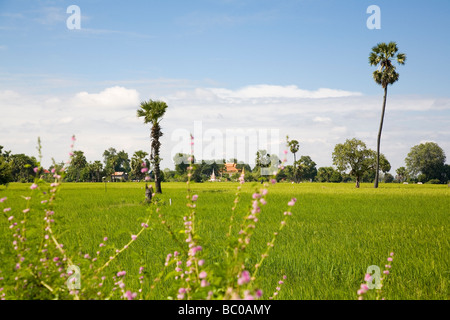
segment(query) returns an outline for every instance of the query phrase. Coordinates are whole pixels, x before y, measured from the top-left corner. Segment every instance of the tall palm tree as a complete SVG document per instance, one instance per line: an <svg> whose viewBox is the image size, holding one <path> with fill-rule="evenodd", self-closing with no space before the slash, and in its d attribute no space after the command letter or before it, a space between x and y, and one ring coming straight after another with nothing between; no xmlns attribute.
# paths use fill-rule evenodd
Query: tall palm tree
<svg viewBox="0 0 450 320"><path fill-rule="evenodd" d="M161 186L161 180L160 161L162 160L159 155L161 143L158 139L164 135L161 131L160 122L167 108L167 104L162 101L156 101L150 100L141 102L140 107L137 111L137 117L143 117L145 124L151 123L152 125L150 139L151 137L151 148L150 159L153 165L153 168L155 180L155 193L162 193Z"/></svg>
<svg viewBox="0 0 450 320"><path fill-rule="evenodd" d="M297 170L296 166L297 164L296 157L296 153L298 152L299 148L299 142L296 140L289 140L289 139L288 135L286 138L287 140L287 144L290 149L291 153L293 153L294 157L294 161L293 165L294 169L294 179L296 183L298 182L297 175Z"/></svg>
<svg viewBox="0 0 450 320"><path fill-rule="evenodd" d="M145 163L147 167L149 165L148 160L144 159L148 154L148 153L141 150L139 150L134 153L132 158L131 161L131 167L133 175L135 178L140 180L146 175L140 171L143 167L143 163Z"/></svg>
<svg viewBox="0 0 450 320"><path fill-rule="evenodd" d="M378 189L379 169L380 148L381 134L383 125L386 103L388 84L392 85L399 79L399 75L396 71L396 67L392 63L391 59L395 59L399 65L404 65L406 60L406 55L403 53L398 53L398 48L396 42L391 42L388 44L384 43L380 43L373 47L369 57L369 62L371 66L379 66L379 68L373 72L373 77L376 83L382 86L384 90L384 94L381 119L379 129L377 140L377 150L376 173L374 187Z"/></svg>

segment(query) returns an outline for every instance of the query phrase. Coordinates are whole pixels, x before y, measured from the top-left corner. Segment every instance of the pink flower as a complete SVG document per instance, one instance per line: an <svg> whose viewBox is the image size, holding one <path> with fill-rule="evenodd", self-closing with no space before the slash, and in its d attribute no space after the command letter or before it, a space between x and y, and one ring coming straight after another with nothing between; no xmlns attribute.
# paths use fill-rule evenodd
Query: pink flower
<svg viewBox="0 0 450 320"><path fill-rule="evenodd" d="M71 139L72 141L76 141L75 135L73 135Z"/></svg>
<svg viewBox="0 0 450 320"><path fill-rule="evenodd" d="M207 274L205 271L202 271L201 273L200 271L199 278L202 279L206 278Z"/></svg>
<svg viewBox="0 0 450 320"><path fill-rule="evenodd" d="M289 152L286 150L284 150L284 154L287 154Z"/></svg>
<svg viewBox="0 0 450 320"><path fill-rule="evenodd" d="M259 193L255 193L252 195L253 199L257 199L261 198L261 195Z"/></svg>
<svg viewBox="0 0 450 320"><path fill-rule="evenodd" d="M391 251L390 256L394 256L394 252L392 252Z"/></svg>
<svg viewBox="0 0 450 320"><path fill-rule="evenodd" d="M143 223L140 225L144 228L148 228L148 224L144 223Z"/></svg>
<svg viewBox="0 0 450 320"><path fill-rule="evenodd" d="M31 187L29 188L33 190L38 188L38 185L34 183L30 186Z"/></svg>
<svg viewBox="0 0 450 320"><path fill-rule="evenodd" d="M27 213L31 210L28 208L26 209L25 210L24 208L23 213Z"/></svg>
<svg viewBox="0 0 450 320"><path fill-rule="evenodd" d="M291 201L288 202L288 206L294 206L297 200L296 198L292 198Z"/></svg>
<svg viewBox="0 0 450 320"><path fill-rule="evenodd" d="M8 219L8 221L10 221L14 219L14 216L10 216Z"/></svg>
<svg viewBox="0 0 450 320"><path fill-rule="evenodd" d="M192 197L192 201L196 201L198 199L198 195L193 195Z"/></svg>
<svg viewBox="0 0 450 320"><path fill-rule="evenodd" d="M199 260L198 263L199 266L203 266L205 261L202 259L203 260Z"/></svg>
<svg viewBox="0 0 450 320"><path fill-rule="evenodd" d="M192 251L192 255L195 255L196 252L201 251L202 251L202 247L200 246L196 246L198 247L195 247L191 249Z"/></svg>
<svg viewBox="0 0 450 320"><path fill-rule="evenodd" d="M389 271L387 270L383 271L383 273L387 275L388 273L389 275Z"/></svg>
<svg viewBox="0 0 450 320"><path fill-rule="evenodd" d="M203 279L201 282L201 287L206 287L210 285L208 281L207 283L207 281Z"/></svg>
<svg viewBox="0 0 450 320"><path fill-rule="evenodd" d="M148 176L146 176L145 179L145 181L150 181L150 177Z"/></svg>
<svg viewBox="0 0 450 320"><path fill-rule="evenodd" d="M2 211L4 212L5 212L5 213L10 211L12 209L10 208L6 208Z"/></svg>
<svg viewBox="0 0 450 320"><path fill-rule="evenodd" d="M36 173L37 173L39 169L40 168L36 167L32 169L34 170L33 171Z"/></svg>
<svg viewBox="0 0 450 320"><path fill-rule="evenodd" d="M251 280L250 275L251 274L247 271L245 270L241 273L241 277L238 280L238 285L242 285L247 283Z"/></svg>
<svg viewBox="0 0 450 320"><path fill-rule="evenodd" d="M386 259L389 261L393 261L393 258L390 257Z"/></svg>
<svg viewBox="0 0 450 320"><path fill-rule="evenodd" d="M141 173L145 173L148 172L148 168L145 167L141 169Z"/></svg>
<svg viewBox="0 0 450 320"><path fill-rule="evenodd" d="M100 243L99 247L101 247L106 246L102 243Z"/></svg>
<svg viewBox="0 0 450 320"><path fill-rule="evenodd" d="M370 274L368 272L365 276L364 280L367 282L373 281L372 280L372 278Z"/></svg>
<svg viewBox="0 0 450 320"><path fill-rule="evenodd" d="M121 271L117 273L117 277L121 277L126 275L126 271Z"/></svg>
<svg viewBox="0 0 450 320"><path fill-rule="evenodd" d="M133 241L137 239L137 235L131 235L131 237Z"/></svg>
<svg viewBox="0 0 450 320"><path fill-rule="evenodd" d="M129 300L133 300L135 297L136 299L137 293L132 293L131 291L127 291L125 294L126 298Z"/></svg>
<svg viewBox="0 0 450 320"><path fill-rule="evenodd" d="M7 197L3 197L5 198L0 198L0 203L2 203L7 200Z"/></svg>

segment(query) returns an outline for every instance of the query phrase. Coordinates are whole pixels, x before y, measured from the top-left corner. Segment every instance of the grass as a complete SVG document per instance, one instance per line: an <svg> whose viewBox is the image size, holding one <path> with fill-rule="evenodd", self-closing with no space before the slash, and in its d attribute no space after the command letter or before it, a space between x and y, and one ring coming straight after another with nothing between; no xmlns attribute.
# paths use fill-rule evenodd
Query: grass
<svg viewBox="0 0 450 320"><path fill-rule="evenodd" d="M395 251L394 267L385 284L384 295L387 299L449 299L448 289L450 273L449 244L449 227L450 187L439 185L415 185L381 184L377 190L370 184L362 184L361 189L355 189L353 184L325 184L313 183L293 184L281 183L269 188L268 204L263 209L250 248L249 266L253 266L278 228L288 201L295 196L298 200L289 223L278 238L273 250L260 271L258 280L266 298L270 296L282 275L287 274L286 283L279 295L279 299L299 300L304 299L356 299L356 291L361 283L368 265L378 265L383 269L389 252ZM55 208L56 230L60 240L70 252L83 252L95 257L104 236L109 236L108 242L120 248L140 229L140 225L148 215L147 207L144 203L144 183L107 183L107 191L102 183L64 183L61 188ZM199 195L197 213L198 228L203 246L208 248L206 263L220 262L223 254L237 183L204 183L190 185L193 192ZM128 285L139 289L137 274L140 266L144 264L153 278L162 269L166 255L179 248L157 219L153 219L150 231L146 233L110 267L112 272L127 270ZM163 183L163 195L156 195L163 201L162 210L168 223L177 231L183 229L182 217L189 211L186 205L186 183ZM29 195L29 184L14 183L0 189L0 197L8 197L8 205L17 211L25 208L25 200L20 197ZM0 219L0 253L7 255L12 254L10 233L6 219ZM251 195L257 184L245 183L236 221L242 217L250 203ZM157 288L157 299L165 299L168 295L167 286L162 285ZM30 218L40 222L40 212L31 210ZM0 270L7 275L9 271L0 260ZM29 229L29 237L37 232Z"/></svg>

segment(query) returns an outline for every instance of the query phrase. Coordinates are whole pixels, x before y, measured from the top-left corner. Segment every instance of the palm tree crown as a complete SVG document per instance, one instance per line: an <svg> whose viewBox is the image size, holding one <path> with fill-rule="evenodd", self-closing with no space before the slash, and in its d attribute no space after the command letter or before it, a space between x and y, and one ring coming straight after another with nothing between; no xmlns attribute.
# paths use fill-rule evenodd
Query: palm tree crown
<svg viewBox="0 0 450 320"><path fill-rule="evenodd" d="M396 71L396 67L392 63L392 59L396 59L397 63L404 66L406 59L406 55L403 53L398 53L398 48L396 42L391 42L388 44L384 43L380 43L373 47L371 52L369 56L369 61L370 65L375 66L381 66L373 72L373 77L376 83L380 85L385 89L389 84L393 85L392 84L399 80L399 75Z"/></svg>
<svg viewBox="0 0 450 320"><path fill-rule="evenodd" d="M161 101L157 101L149 100L150 101L145 101L141 102L140 107L141 108L137 110L137 115L138 117L142 117L144 118L144 122L145 124L149 123L156 124L160 121L163 116L164 115L167 108L167 104L165 102Z"/></svg>

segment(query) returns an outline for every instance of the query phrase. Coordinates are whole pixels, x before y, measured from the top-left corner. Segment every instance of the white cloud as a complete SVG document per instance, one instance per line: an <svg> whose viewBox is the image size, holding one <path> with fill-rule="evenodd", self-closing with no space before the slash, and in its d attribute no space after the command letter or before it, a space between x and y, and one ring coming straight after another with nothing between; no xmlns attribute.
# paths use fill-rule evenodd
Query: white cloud
<svg viewBox="0 0 450 320"><path fill-rule="evenodd" d="M359 96L363 94L356 92L352 92L334 89L321 88L314 91L299 89L296 85L283 86L260 84L262 85L253 85L244 87L236 90L232 90L224 88L198 88L193 91L181 91L170 97L175 100L186 99L203 99L207 101L216 100L221 100L234 103L239 103L251 101L259 103L265 103L275 101L281 99L318 99L344 97Z"/></svg>
<svg viewBox="0 0 450 320"><path fill-rule="evenodd" d="M225 136L227 131L232 129L253 130L279 130L280 154L284 148L285 135L300 142L299 155L309 155L320 166L331 166L331 154L336 143L342 143L346 139L355 137L364 140L370 148L375 149L382 100L382 96L364 96L351 92L344 96L338 96L346 91L325 89L312 91L302 90L295 86L258 85L232 90L224 88L195 88L187 91L185 82L180 84L179 90L174 82L173 88L166 87L161 89L165 96L152 94L151 98L165 100L170 105L161 123L164 135L162 139L162 167L173 167L171 154L182 150L175 150L180 142L172 140L173 133L177 131L194 133L194 121L202 121L202 131L195 133L196 141L215 130ZM58 161L66 160L71 134L77 135L76 149L84 151L89 161L101 160L103 151L110 147L128 152L130 157L134 151L141 149L150 151L149 133L151 128L135 116L143 94L134 88L119 86L111 86L93 92L81 91L70 94L32 95L27 91L11 90L0 91L0 129L1 145L15 153L25 153L36 156L36 140L39 135L43 142L44 164L48 165L52 156ZM428 140L436 141L450 155L450 99L439 98L399 96L391 95L388 99L381 149L391 163L394 170L404 164L404 159L412 146ZM226 159L231 157L225 152L219 151L212 154L225 154ZM253 160L253 154L249 154L247 159ZM275 141L269 140L268 147ZM287 161L293 161L290 154Z"/></svg>
<svg viewBox="0 0 450 320"><path fill-rule="evenodd" d="M132 89L127 89L123 87L115 86L104 90L99 93L95 93L81 92L75 95L72 101L75 106L80 107L84 107L115 108L123 108L136 107L136 105L139 105L139 94L136 90Z"/></svg>
<svg viewBox="0 0 450 320"><path fill-rule="evenodd" d="M332 121L332 119L328 117L324 117L316 116L318 117L314 117L313 121L317 123L330 124Z"/></svg>

